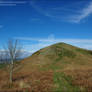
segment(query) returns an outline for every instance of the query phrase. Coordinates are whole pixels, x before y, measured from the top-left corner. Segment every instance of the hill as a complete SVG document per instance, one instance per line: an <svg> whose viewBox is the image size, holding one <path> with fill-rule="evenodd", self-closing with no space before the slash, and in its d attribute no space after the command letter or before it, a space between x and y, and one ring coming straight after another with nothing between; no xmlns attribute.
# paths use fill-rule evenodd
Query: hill
<svg viewBox="0 0 92 92"><path fill-rule="evenodd" d="M12 89L20 89L24 88L30 92L52 92L50 91L55 92L92 92L92 72L92 67L91 69L92 63L92 51L88 50L87 50L80 48L64 43L58 43L53 45L52 45L42 49L36 52L31 56L27 58L26 58L16 65L14 75L14 84ZM0 79L4 79L4 78L9 75L7 73L3 73ZM3 85L5 86L0 88L7 88L4 83ZM8 76L7 78L7 83L8 81ZM2 84L3 83L4 80L2 80Z"/></svg>
<svg viewBox="0 0 92 92"><path fill-rule="evenodd" d="M27 67L33 64L35 65L42 66L46 66L46 64L49 68L49 65L53 65L53 64L58 66L59 68L59 66L63 68L64 69L72 67L73 68L79 68L80 65L82 67L87 66L91 66L92 64L92 51L88 50L87 50L73 46L68 44L62 43L58 43L53 45L52 45L42 49L36 52L30 57L27 58L22 61L25 63L27 63L28 66Z"/></svg>

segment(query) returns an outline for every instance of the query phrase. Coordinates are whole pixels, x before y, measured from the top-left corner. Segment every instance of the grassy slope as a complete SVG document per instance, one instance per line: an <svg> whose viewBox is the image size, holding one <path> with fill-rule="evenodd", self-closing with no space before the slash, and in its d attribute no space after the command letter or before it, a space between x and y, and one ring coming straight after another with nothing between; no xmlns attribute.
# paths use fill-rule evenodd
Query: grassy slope
<svg viewBox="0 0 92 92"><path fill-rule="evenodd" d="M85 75L87 75L88 71L90 71L92 70L91 65L92 67L92 51L90 51L78 48L64 43L59 43L42 49L33 54L32 56L25 59L21 62L21 66L17 72L15 74L14 78L16 81L14 82L18 83L16 85L18 86L20 81L18 80L22 80L25 84L27 87L31 85L33 91L38 92L48 92L52 90L55 92L79 92L79 90L85 91L86 82L83 83L82 82L80 83L78 84L75 80L81 81L80 80L81 79L79 78L84 77L85 82L86 80ZM88 76L87 76L90 82L92 82L90 77L91 77L91 74L89 78ZM75 75L75 71L76 73L78 75ZM80 85L81 83L82 83L82 84L80 88ZM25 79L26 81L23 80ZM86 69L86 73L85 71ZM81 70L81 74L80 72ZM79 76L81 77L78 77Z"/></svg>
<svg viewBox="0 0 92 92"><path fill-rule="evenodd" d="M60 68L64 69L73 68L79 68L79 66L82 67L86 66L91 67L92 63L92 51L90 51L86 50L71 46L71 45L66 44L62 43L58 43L58 44L53 45L46 48L42 49L39 51L38 51L35 53L30 57L26 59L24 59L23 63L25 63L25 67L27 66L29 69L30 65L36 65L42 67L40 66L44 67L43 66L47 68L48 65L48 68L52 68L54 65L59 67L57 67L57 68L61 67Z"/></svg>
<svg viewBox="0 0 92 92"><path fill-rule="evenodd" d="M62 76L64 72L67 72L69 70L74 70L79 69L79 70L87 68L85 69L87 69L91 68L92 64L92 51L87 50L78 48L64 43L60 43L53 45L40 50L35 53L30 57L24 60L23 62L25 65L23 71L29 71L29 70L32 66L32 70L35 66L40 71L53 71L54 74L53 75L54 84L59 86L55 87L54 89L57 89L53 91L58 92L67 92L63 90L68 90L70 92L78 92L79 89L80 91L80 88L71 84L70 81L66 80L65 77L66 76L67 79L68 77L66 75L64 76ZM81 88L81 90L85 91L84 90L84 88ZM58 81L58 78L61 78L61 80L59 79Z"/></svg>

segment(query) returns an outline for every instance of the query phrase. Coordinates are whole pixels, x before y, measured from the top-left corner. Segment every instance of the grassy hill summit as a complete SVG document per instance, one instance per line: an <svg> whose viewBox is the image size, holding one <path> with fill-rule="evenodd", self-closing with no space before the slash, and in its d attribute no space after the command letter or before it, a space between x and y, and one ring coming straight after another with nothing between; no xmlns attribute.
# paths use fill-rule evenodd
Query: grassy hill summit
<svg viewBox="0 0 92 92"><path fill-rule="evenodd" d="M13 76L13 85L12 90L16 90L20 89L21 90L25 90L24 92L28 91L29 92L92 92L92 55L92 51L80 48L64 43L57 43L39 50L30 56L31 57L26 58L20 62L18 62L18 67L13 70L15 70ZM0 75L1 89L6 89L10 90L11 89L7 88L6 83L8 83L8 73L7 73L4 68L1 72L2 72L2 75ZM5 80L6 78L6 82Z"/></svg>
<svg viewBox="0 0 92 92"><path fill-rule="evenodd" d="M62 68L64 64L66 67L65 67L66 69L68 65L70 68L70 66L75 68L76 67L80 65L85 66L89 65L89 67L92 63L92 51L88 50L87 50L80 48L64 43L58 43L56 44L52 45L42 49L36 52L31 56L25 59L24 58L25 63L35 64L40 66L43 65L43 66L46 65L50 65L55 64L53 65L58 65L58 68L61 64Z"/></svg>

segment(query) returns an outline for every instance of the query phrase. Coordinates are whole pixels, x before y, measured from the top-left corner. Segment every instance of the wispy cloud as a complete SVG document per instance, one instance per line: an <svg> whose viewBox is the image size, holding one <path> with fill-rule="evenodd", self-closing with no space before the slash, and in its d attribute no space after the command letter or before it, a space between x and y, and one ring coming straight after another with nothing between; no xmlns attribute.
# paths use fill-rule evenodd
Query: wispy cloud
<svg viewBox="0 0 92 92"><path fill-rule="evenodd" d="M35 4L36 2L35 1L31 1L30 3L32 7L38 11L39 13L43 14L48 17L52 16L51 17L53 16L47 12L49 11L45 11L44 9L41 9L43 8Z"/></svg>
<svg viewBox="0 0 92 92"><path fill-rule="evenodd" d="M21 4L26 4L28 2L24 1L7 1L1 0L0 2L0 6L15 6Z"/></svg>
<svg viewBox="0 0 92 92"><path fill-rule="evenodd" d="M92 38L91 40L87 39L64 39L50 38L38 38L24 37L16 37L16 39L28 41L33 41L46 42L65 42L69 43L67 42L78 43L82 43L80 42L87 43L92 43Z"/></svg>
<svg viewBox="0 0 92 92"><path fill-rule="evenodd" d="M61 42L67 43L72 45L77 46L81 48L90 49L92 50L92 39L67 39L55 38L53 34L52 34L47 37L49 38L38 38L24 37L15 37L15 39L18 39L22 41L23 42L27 41L28 42L29 42L29 44L27 43L28 44L24 44L24 46L27 51L34 52L40 49L53 44ZM30 43L31 41L32 43L31 45ZM34 42L36 43L33 43Z"/></svg>
<svg viewBox="0 0 92 92"><path fill-rule="evenodd" d="M79 23L79 22L87 17L92 14L92 3L91 1L88 5L81 10L80 9L80 13L75 15L70 18L71 20L71 22Z"/></svg>
<svg viewBox="0 0 92 92"><path fill-rule="evenodd" d="M82 0L82 2L78 1L77 5L76 3L72 4L71 5L71 2L69 8L68 6L64 7L66 6L60 6L62 7L58 6L54 7L56 6L51 7L47 6L49 7L43 7L37 4L37 1L32 1L31 4L32 7L40 13L47 17L48 17L54 20L61 21L70 22L75 23L79 23L84 19L88 17L88 16L92 14L92 1L86 1L85 4ZM45 2L43 3L42 1L42 4L47 3ZM60 3L62 3L61 1Z"/></svg>

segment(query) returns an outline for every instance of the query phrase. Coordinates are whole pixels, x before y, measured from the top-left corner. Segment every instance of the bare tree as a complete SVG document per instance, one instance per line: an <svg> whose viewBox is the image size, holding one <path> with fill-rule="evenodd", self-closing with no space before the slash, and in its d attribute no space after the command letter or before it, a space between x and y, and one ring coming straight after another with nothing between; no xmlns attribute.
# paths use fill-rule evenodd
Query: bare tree
<svg viewBox="0 0 92 92"><path fill-rule="evenodd" d="M0 63L2 62L2 55L1 54L2 54L0 50Z"/></svg>
<svg viewBox="0 0 92 92"><path fill-rule="evenodd" d="M0 63L3 63L3 51L0 50Z"/></svg>
<svg viewBox="0 0 92 92"><path fill-rule="evenodd" d="M14 61L20 57L21 55L22 49L23 48L19 45L18 40L13 41L15 40L9 40L5 49L6 56L8 54L10 60L10 64L9 69L10 67L10 73L9 71L10 75L10 84L12 84L13 80L13 73L14 65Z"/></svg>

